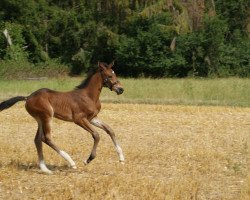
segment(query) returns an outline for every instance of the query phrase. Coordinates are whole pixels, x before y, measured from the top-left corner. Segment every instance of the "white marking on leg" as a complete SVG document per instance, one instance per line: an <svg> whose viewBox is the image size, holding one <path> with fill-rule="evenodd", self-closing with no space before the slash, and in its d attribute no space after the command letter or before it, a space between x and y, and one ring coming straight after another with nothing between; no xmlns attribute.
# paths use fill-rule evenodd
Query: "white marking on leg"
<svg viewBox="0 0 250 200"><path fill-rule="evenodd" d="M49 174L52 174L52 171L48 169L44 162L44 160L42 160L39 162L39 166L41 170L42 171Z"/></svg>
<svg viewBox="0 0 250 200"><path fill-rule="evenodd" d="M125 160L122 149L121 148L117 143L115 147L117 152L118 153L120 162L124 162Z"/></svg>
<svg viewBox="0 0 250 200"><path fill-rule="evenodd" d="M98 119L96 118L94 118L89 122L93 125L99 127L99 128L104 129L103 125L102 127L102 122Z"/></svg>
<svg viewBox="0 0 250 200"><path fill-rule="evenodd" d="M69 155L69 154L64 151L61 150L59 153L63 158L69 162L72 168L76 169L76 164L75 163Z"/></svg>
<svg viewBox="0 0 250 200"><path fill-rule="evenodd" d="M115 148L119 156L119 158L120 162L124 162L125 160L122 149L121 148L117 143L115 139L116 138L114 138L111 136L113 142L115 146ZM97 118L93 118L91 121L91 124L100 128L104 130L108 133L106 129L105 128L106 125L102 121Z"/></svg>

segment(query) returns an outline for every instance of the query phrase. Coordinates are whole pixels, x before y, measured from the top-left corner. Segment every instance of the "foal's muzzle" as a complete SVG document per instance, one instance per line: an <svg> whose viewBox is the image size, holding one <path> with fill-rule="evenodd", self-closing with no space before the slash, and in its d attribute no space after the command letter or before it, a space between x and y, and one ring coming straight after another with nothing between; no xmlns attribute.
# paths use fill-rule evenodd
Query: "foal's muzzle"
<svg viewBox="0 0 250 200"><path fill-rule="evenodd" d="M122 88L115 88L115 91L117 94L118 95L122 94L124 91L124 89Z"/></svg>

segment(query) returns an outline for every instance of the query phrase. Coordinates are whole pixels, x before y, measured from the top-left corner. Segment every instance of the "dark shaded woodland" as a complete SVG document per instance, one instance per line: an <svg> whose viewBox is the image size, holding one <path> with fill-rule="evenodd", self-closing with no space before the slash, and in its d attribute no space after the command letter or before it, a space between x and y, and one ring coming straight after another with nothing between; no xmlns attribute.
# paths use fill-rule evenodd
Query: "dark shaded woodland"
<svg viewBox="0 0 250 200"><path fill-rule="evenodd" d="M38 68L51 61L55 61L60 64L66 65L71 74L79 74L84 72L99 60L107 62L115 60L119 67L115 70L124 77L224 77L232 76L250 77L250 44L249 40L250 18L250 6L248 0L130 0L70 0L66 1L54 0L0 0L0 57L1 63L11 62L32 64L33 68Z"/></svg>

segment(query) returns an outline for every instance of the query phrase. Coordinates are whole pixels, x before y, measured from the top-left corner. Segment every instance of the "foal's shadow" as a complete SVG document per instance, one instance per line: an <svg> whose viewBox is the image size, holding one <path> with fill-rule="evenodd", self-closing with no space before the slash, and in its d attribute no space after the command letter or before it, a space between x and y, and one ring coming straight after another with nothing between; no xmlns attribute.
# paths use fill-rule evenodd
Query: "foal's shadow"
<svg viewBox="0 0 250 200"><path fill-rule="evenodd" d="M19 161L13 160L7 165L5 166L9 167L14 168L18 170L19 171L27 171L37 173L42 173L39 168L38 164L34 162L30 163L24 163ZM69 166L67 164L59 166L57 165L49 165L48 163L47 167L54 173L63 172L68 172L72 173L77 171L75 170L74 170ZM4 167L0 162L0 168Z"/></svg>

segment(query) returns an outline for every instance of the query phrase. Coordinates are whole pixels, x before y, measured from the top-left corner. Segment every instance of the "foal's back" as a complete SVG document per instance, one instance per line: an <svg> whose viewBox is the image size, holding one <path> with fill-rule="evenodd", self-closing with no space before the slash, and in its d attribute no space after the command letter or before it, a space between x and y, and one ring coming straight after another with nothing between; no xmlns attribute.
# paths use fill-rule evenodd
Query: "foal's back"
<svg viewBox="0 0 250 200"><path fill-rule="evenodd" d="M72 92L60 92L51 90L46 88L43 88L36 91L29 96L26 101L26 109L29 113L32 116L37 119L44 118L49 118L54 117L67 121L73 121L73 112L77 107L77 102L78 102L80 98L77 94L73 95ZM73 96L74 98L71 97Z"/></svg>

